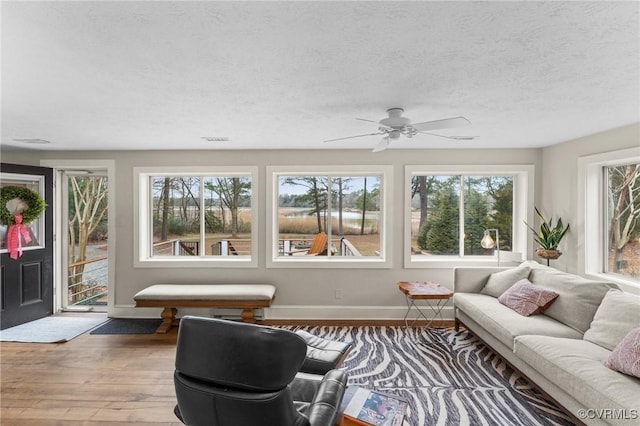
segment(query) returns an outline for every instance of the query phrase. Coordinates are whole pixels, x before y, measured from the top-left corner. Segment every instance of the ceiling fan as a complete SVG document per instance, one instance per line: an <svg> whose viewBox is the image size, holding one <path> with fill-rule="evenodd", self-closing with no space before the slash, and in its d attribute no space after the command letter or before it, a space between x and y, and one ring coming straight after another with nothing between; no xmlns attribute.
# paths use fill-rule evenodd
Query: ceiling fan
<svg viewBox="0 0 640 426"><path fill-rule="evenodd" d="M456 128L470 126L470 121L463 117L456 117L418 123L412 124L410 119L402 116L404 108L391 108L387 110L388 117L377 122L372 120L357 118L359 120L374 123L378 125L378 132L372 133L327 140L323 142L330 142L354 138L377 135L384 135L381 141L374 147L373 152L378 152L386 149L389 145L391 140L399 139L401 135L411 138L417 134L425 134L449 139L460 140L471 140L475 138L474 136L448 136L431 133L430 131L449 128Z"/></svg>

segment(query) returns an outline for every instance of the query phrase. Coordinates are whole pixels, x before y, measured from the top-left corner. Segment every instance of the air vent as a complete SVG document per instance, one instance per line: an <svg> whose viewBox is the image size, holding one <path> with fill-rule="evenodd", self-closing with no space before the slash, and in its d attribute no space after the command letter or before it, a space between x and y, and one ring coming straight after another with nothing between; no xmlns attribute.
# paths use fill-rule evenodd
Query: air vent
<svg viewBox="0 0 640 426"><path fill-rule="evenodd" d="M16 142L31 144L50 144L51 142L47 140L39 139L12 139Z"/></svg>
<svg viewBox="0 0 640 426"><path fill-rule="evenodd" d="M202 137L202 139L204 139L210 142L224 142L229 141L229 138L227 137Z"/></svg>

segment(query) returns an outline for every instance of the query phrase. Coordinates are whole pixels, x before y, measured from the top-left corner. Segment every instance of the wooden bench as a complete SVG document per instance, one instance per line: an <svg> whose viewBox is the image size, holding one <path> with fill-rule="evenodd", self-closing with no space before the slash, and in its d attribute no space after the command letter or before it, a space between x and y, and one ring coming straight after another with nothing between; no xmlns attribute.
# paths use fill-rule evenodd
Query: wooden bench
<svg viewBox="0 0 640 426"><path fill-rule="evenodd" d="M177 325L179 321L176 317L177 307L241 308L242 312L241 316L244 322L255 323L254 310L258 308L269 307L275 298L275 286L268 284L156 284L142 290L134 296L136 307L160 307L165 308L161 314L162 322L155 333L167 333L172 326Z"/></svg>

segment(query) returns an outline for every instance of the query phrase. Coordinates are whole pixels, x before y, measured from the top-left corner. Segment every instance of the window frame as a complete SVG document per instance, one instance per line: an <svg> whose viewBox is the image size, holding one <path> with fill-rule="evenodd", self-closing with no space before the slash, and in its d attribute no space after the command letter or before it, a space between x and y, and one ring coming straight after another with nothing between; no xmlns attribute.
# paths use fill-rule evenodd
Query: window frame
<svg viewBox="0 0 640 426"><path fill-rule="evenodd" d="M606 238L606 183L604 171L606 167L615 166L630 163L640 162L640 147L578 157L578 182L580 186L578 193L578 217L579 225L575 228L583 230L578 237L578 270L580 274L597 279L602 279L619 284L626 285L636 289L640 289L640 281L620 274L605 272L606 252L607 243Z"/></svg>
<svg viewBox="0 0 640 426"><path fill-rule="evenodd" d="M134 267L179 267L246 268L254 268L258 266L258 247L259 199L258 168L254 166L221 166L199 167L186 166L188 167L134 167L134 220L134 233L136 237L134 243L135 256ZM212 176L237 177L247 177L251 179L251 208L252 212L251 233L251 256L207 256L203 255L190 257L182 256L155 258L151 255L151 248L149 243L153 232L152 212L153 208L152 192L150 190L150 177L169 176L173 177L194 176L208 177Z"/></svg>
<svg viewBox="0 0 640 426"><path fill-rule="evenodd" d="M1 187L10 186L13 184L34 184L38 189L27 188L37 193L44 199L45 195L45 177L41 175L35 175L5 172L0 172L0 181L3 185ZM31 229L36 240L37 244L21 246L22 251L30 251L45 248L45 233L46 211L43 211L39 217L31 223L24 225ZM9 252L6 239L0 249L0 253L4 254ZM1 225L4 229L3 236L6 238L10 225Z"/></svg>
<svg viewBox="0 0 640 426"><path fill-rule="evenodd" d="M531 164L518 164L516 165L406 165L403 191L405 196L404 205L404 267L408 269L415 268L450 268L456 266L487 266L494 265L497 260L496 256L486 256L460 255L450 256L438 255L437 258L414 256L412 252L411 241L411 221L412 217L411 200L411 178L416 175L452 175L475 176L512 176L513 183L512 252L500 252L501 266L506 266L512 262L518 262L524 260L531 251L532 240L528 234L524 221L531 223L532 214L527 206L533 206L534 198L535 166Z"/></svg>
<svg viewBox="0 0 640 426"><path fill-rule="evenodd" d="M323 165L311 166L270 166L266 167L267 175L266 208L267 229L266 242L266 268L273 268L385 268L392 268L391 249L391 240L388 236L393 214L391 196L393 185L393 167L388 165L361 165L345 166ZM331 177L352 175L359 176L381 176L380 188L381 194L380 219L380 256L347 257L335 256L278 256L279 225L277 220L278 214L279 180L280 176L327 176Z"/></svg>

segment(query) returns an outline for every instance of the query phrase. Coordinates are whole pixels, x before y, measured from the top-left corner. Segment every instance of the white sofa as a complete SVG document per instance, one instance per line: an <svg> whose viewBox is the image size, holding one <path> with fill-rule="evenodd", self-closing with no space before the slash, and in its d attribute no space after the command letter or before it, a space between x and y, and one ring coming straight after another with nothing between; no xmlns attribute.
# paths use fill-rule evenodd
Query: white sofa
<svg viewBox="0 0 640 426"><path fill-rule="evenodd" d="M588 280L579 276L566 273L529 261L515 268L479 267L459 267L454 269L454 303L456 327L461 323L481 339L560 404L573 416L590 425L640 425L640 379L611 370L603 364L617 343L631 330L640 326L640 297L620 291L615 284ZM499 302L497 297L514 283L525 277L534 284L556 292L560 295L544 313L527 317L519 314Z"/></svg>

